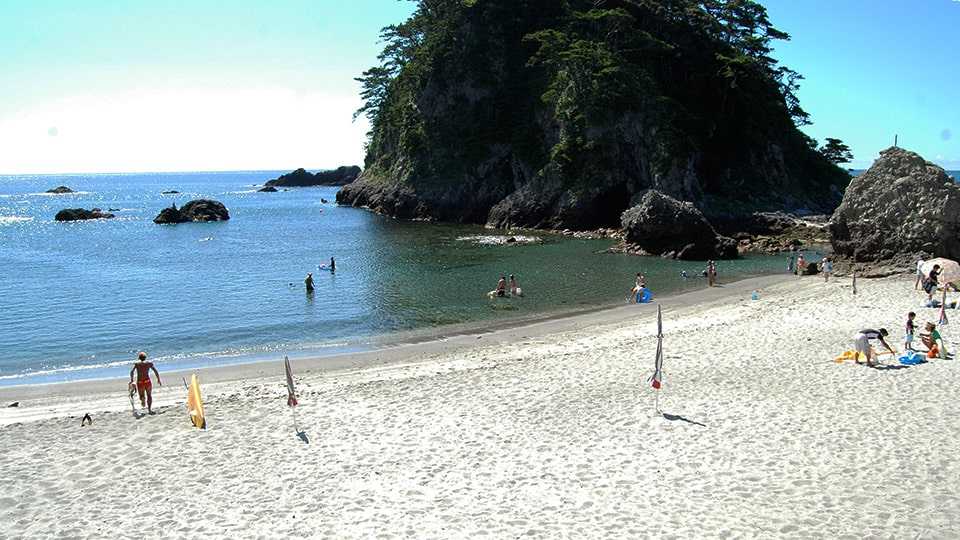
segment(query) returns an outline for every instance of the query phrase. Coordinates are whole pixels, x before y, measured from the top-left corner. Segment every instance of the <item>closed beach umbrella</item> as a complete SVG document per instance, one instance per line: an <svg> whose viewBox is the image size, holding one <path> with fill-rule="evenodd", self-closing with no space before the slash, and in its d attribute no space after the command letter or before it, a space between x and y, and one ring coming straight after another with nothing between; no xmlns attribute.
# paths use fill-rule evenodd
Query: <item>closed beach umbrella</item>
<svg viewBox="0 0 960 540"><path fill-rule="evenodd" d="M940 284L952 283L960 281L960 263L953 260L942 258L936 258L923 262L921 270L924 276L928 276L935 265L940 265L940 272L938 280Z"/></svg>
<svg viewBox="0 0 960 540"><path fill-rule="evenodd" d="M292 370L288 357L284 356L284 367L288 396L287 404L291 407L298 405L298 401L296 395Z"/></svg>

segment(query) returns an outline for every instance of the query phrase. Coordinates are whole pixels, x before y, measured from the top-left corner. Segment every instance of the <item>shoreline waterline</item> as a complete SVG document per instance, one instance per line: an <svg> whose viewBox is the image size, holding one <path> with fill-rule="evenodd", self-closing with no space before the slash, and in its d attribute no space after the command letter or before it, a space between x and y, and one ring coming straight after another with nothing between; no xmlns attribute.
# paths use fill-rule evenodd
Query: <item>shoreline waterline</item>
<svg viewBox="0 0 960 540"><path fill-rule="evenodd" d="M715 287L675 293L656 298L653 303L598 306L580 310L535 315L529 318L484 321L390 334L373 339L369 349L329 355L302 354L278 352L274 358L242 363L198 367L194 369L161 372L162 379L178 384L180 379L190 373L198 372L205 384L237 382L252 379L266 379L282 376L281 360L288 355L297 374L347 372L418 363L421 357L499 343L508 344L518 340L532 339L582 328L623 322L633 316L652 316L655 312L654 305L664 305L666 314L673 310L708 303L722 302L738 296L797 278L787 273L743 278ZM103 378L0 386L0 406L16 401L49 398L78 398L99 394L124 393L125 377ZM7 424L4 415L0 413L0 425Z"/></svg>

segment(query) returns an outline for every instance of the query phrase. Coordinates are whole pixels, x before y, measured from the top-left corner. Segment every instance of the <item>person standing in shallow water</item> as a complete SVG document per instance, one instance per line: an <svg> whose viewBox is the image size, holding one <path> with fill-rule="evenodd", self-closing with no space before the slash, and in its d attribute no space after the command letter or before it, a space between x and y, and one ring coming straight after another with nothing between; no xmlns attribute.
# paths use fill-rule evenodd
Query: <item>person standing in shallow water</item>
<svg viewBox="0 0 960 540"><path fill-rule="evenodd" d="M330 262L330 269L331 273L335 272L336 266L334 257L331 257Z"/></svg>
<svg viewBox="0 0 960 540"><path fill-rule="evenodd" d="M307 294L308 293L314 293L314 284L313 280L312 273L308 273L304 281Z"/></svg>
<svg viewBox="0 0 960 540"><path fill-rule="evenodd" d="M136 372L136 387L139 397L142 406L146 406L149 414L152 414L152 384L150 378L150 370L152 370L156 376L158 385L163 386L158 372L153 363L146 360L147 356L145 352L138 352L138 359L130 373L130 385L134 384L134 375Z"/></svg>
<svg viewBox="0 0 960 540"><path fill-rule="evenodd" d="M707 270L708 286L713 287L716 283L716 265L713 260L709 260L707 264Z"/></svg>

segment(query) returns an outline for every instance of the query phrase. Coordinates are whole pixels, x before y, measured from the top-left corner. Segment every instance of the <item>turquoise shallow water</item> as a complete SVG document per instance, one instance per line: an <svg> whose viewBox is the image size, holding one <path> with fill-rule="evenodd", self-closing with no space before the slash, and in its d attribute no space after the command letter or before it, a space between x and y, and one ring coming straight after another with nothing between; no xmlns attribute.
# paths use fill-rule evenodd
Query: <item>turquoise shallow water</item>
<svg viewBox="0 0 960 540"><path fill-rule="evenodd" d="M623 302L637 271L643 271L656 295L705 286L703 278L680 279L683 268L696 277L703 264L603 253L611 241L575 239L539 232L516 233L541 238L542 244L491 245L509 234L480 227L402 222L332 203L337 188L304 188L275 193L257 193L254 186L277 176L279 172L259 172L41 176L0 176L0 385L57 381L122 375L137 350L146 350L162 369L188 368L290 355L321 354L366 348L375 336L454 324L474 324ZM163 206L200 197L215 198L228 206L232 218L229 222L156 226L151 220ZM719 264L721 279L785 271L786 257L755 257ZM57 224L53 218L59 208L117 208L115 219ZM516 273L527 296L521 299L490 301L486 296L502 273ZM41 192L64 183L80 193L48 196ZM304 293L303 277L313 270L317 289L311 297ZM335 255L339 271L332 275L316 268ZM161 195L172 188L183 194Z"/></svg>

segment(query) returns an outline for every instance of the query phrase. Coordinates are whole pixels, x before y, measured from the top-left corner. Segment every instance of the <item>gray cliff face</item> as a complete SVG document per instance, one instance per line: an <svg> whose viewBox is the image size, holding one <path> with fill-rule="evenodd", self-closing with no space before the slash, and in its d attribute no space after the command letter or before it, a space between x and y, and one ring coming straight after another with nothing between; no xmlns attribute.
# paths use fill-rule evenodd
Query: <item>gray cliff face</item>
<svg viewBox="0 0 960 540"><path fill-rule="evenodd" d="M910 257L919 254L960 259L960 189L944 170L915 153L895 146L881 152L880 158L864 173L852 180L830 222L831 243L836 254L858 261L882 261Z"/></svg>

